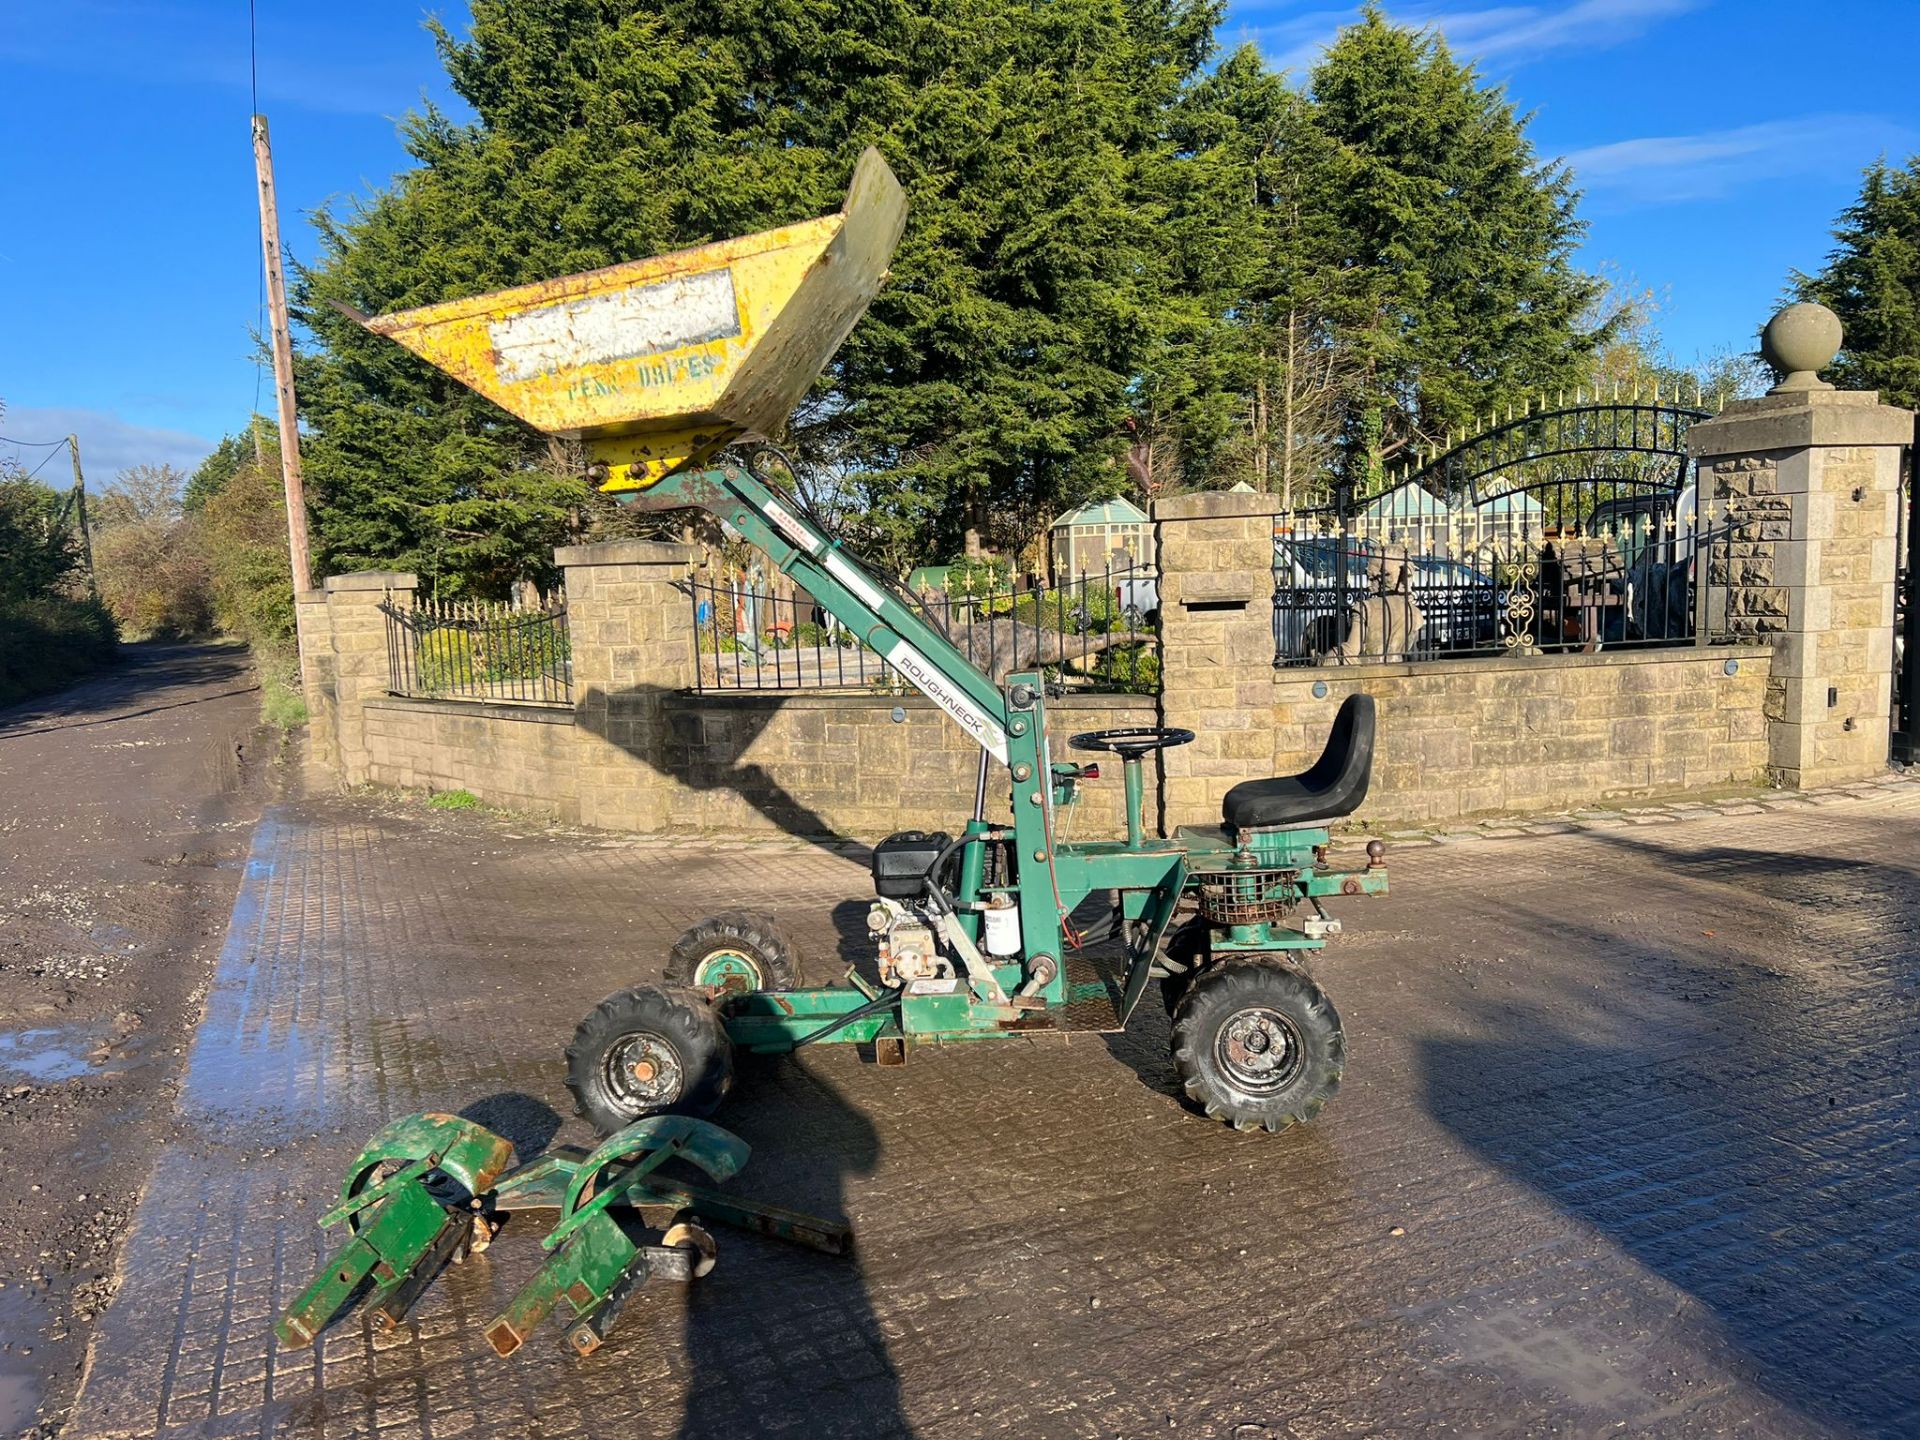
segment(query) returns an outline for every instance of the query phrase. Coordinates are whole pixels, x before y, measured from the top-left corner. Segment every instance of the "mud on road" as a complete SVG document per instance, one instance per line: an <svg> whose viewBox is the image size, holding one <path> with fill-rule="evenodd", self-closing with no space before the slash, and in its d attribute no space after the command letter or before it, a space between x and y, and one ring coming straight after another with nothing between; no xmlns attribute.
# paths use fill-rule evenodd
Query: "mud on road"
<svg viewBox="0 0 1920 1440"><path fill-rule="evenodd" d="M0 1435L57 1434L81 1378L89 1324L113 1294L118 1248L158 1147L169 1138L177 1083L240 875L252 825L281 772L278 734L260 727L256 682L243 647L224 645L128 646L125 663L66 692L0 711Z"/></svg>

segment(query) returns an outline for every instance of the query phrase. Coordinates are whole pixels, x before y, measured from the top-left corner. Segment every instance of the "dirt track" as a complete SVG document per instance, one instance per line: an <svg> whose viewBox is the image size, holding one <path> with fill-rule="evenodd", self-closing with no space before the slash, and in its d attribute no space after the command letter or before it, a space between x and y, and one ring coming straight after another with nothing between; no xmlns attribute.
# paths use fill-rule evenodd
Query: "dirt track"
<svg viewBox="0 0 1920 1440"><path fill-rule="evenodd" d="M274 779L272 732L259 731L256 681L239 646L129 646L126 663L69 691L0 711L0 1156L0 1434L56 1434L79 1381L89 1323L112 1293L118 1247L159 1145L174 1123L173 1098L260 802Z"/></svg>

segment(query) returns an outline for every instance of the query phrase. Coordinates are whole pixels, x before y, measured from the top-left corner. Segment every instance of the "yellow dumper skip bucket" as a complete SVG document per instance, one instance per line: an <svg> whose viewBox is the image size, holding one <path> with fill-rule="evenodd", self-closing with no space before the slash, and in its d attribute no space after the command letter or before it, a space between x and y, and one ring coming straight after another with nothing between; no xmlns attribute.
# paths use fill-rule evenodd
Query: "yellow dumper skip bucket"
<svg viewBox="0 0 1920 1440"><path fill-rule="evenodd" d="M862 154L841 212L768 232L363 321L372 332L388 336L543 432L584 440L608 474L601 488L610 493L642 491L676 468L701 462L735 439L770 436L782 425L877 293L903 228L907 204L898 181L876 149Z"/></svg>

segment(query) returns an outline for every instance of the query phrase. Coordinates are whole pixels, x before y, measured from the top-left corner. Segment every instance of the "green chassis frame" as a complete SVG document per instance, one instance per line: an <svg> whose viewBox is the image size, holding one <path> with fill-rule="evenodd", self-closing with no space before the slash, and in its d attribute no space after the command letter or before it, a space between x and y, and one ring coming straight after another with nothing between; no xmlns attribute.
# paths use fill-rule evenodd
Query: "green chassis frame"
<svg viewBox="0 0 1920 1440"><path fill-rule="evenodd" d="M1011 675L1003 689L981 672L906 598L887 587L784 497L746 468L677 471L627 501L645 510L702 507L730 524L939 707L1010 773L1012 825L968 821L953 902L968 940L980 939L978 903L994 892L982 884L986 841L1009 839L1014 873L1003 887L1017 901L1024 952L1004 960L986 955L944 993L919 993L910 985L895 1012L867 1015L827 1032L824 1027L879 997L851 970L842 986L724 995L721 1010L732 1042L750 1052L783 1053L816 1036L828 1043L898 1043L897 1056L910 1042L971 1040L1089 1026L1062 1024L1068 1004L1105 997L1114 1007L1111 1028L1123 1027L1148 984L1160 945L1191 876L1240 868L1289 872L1294 903L1310 903L1323 896L1386 893L1388 874L1375 853L1363 869L1341 871L1326 864L1327 829L1320 827L1261 830L1236 837L1220 827L1184 827L1169 841L1144 836L1141 760L1125 761L1126 841L1057 842L1056 812L1077 800L1078 767L1055 763L1048 738L1043 677L1036 673ZM1063 918L1098 890L1118 891L1129 934L1126 974L1117 996L1105 982L1074 984L1067 971ZM1321 948L1325 941L1288 925L1262 924L1211 927L1212 953L1289 953ZM1035 966L1052 972L1028 997L1015 994Z"/></svg>

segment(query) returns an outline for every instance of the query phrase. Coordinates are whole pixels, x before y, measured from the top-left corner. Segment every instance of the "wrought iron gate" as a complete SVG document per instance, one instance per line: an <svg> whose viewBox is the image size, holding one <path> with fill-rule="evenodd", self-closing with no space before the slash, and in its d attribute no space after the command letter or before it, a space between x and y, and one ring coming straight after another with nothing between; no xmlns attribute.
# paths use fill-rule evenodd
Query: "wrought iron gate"
<svg viewBox="0 0 1920 1440"><path fill-rule="evenodd" d="M1283 515L1276 537L1275 641L1277 666L1459 658L1489 654L1534 654L1752 639L1776 618L1747 611L1759 587L1733 585L1736 568L1761 548L1762 516L1732 513L1724 501L1698 494L1685 442L1689 426L1710 417L1704 409L1638 397L1534 408L1489 425L1439 456L1386 477L1385 487L1363 495L1342 486L1329 505Z"/></svg>

